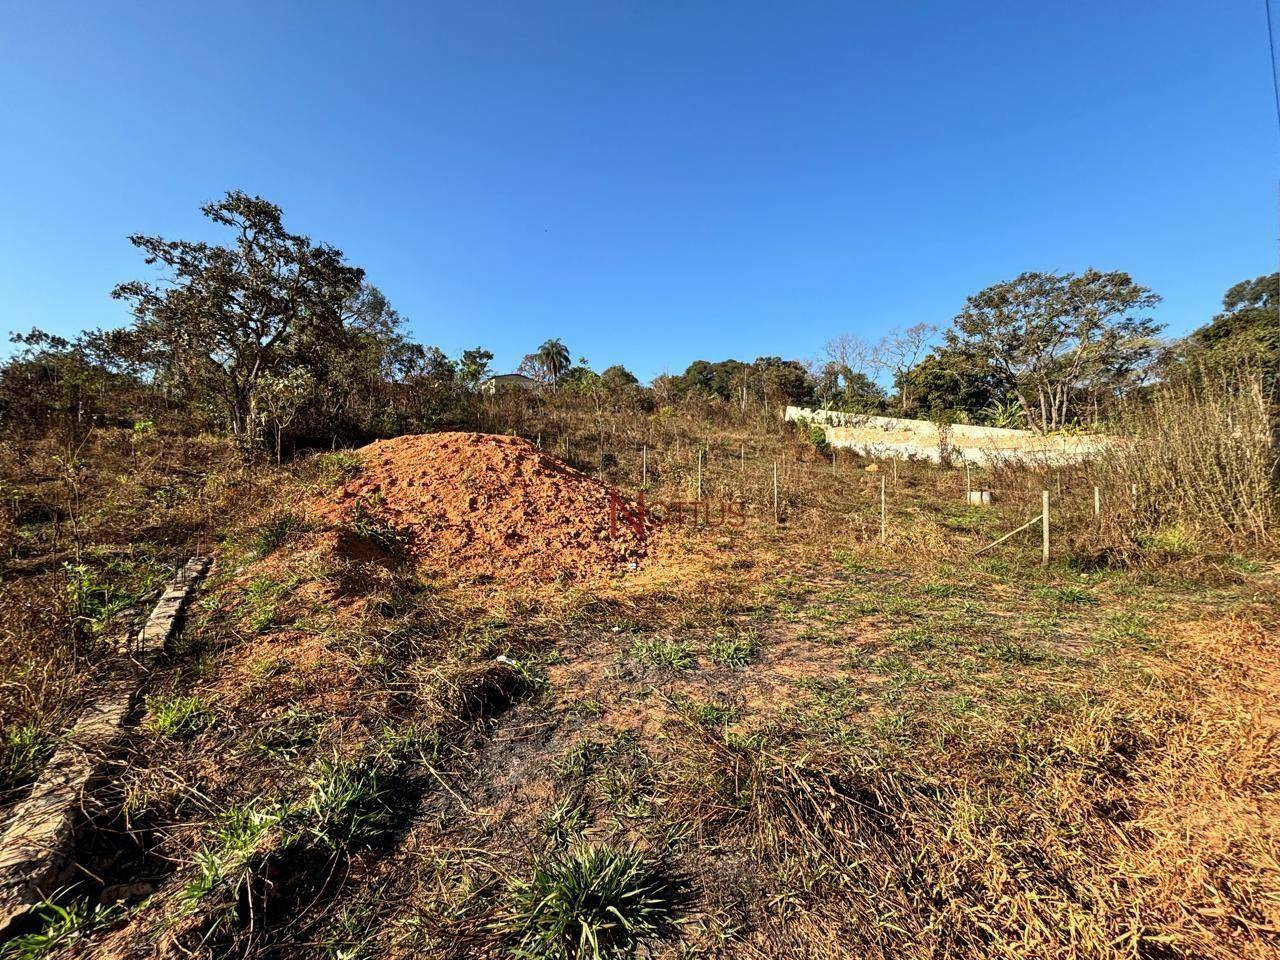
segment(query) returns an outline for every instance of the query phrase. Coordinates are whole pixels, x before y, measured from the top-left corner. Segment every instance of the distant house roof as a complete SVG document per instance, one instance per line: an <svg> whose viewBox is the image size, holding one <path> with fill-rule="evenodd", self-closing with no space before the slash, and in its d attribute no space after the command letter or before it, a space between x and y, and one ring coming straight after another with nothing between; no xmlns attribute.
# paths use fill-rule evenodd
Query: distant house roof
<svg viewBox="0 0 1280 960"><path fill-rule="evenodd" d="M512 387L529 390L535 389L538 385L538 381L519 373L510 373L491 376L480 384L482 390L491 393L502 387Z"/></svg>

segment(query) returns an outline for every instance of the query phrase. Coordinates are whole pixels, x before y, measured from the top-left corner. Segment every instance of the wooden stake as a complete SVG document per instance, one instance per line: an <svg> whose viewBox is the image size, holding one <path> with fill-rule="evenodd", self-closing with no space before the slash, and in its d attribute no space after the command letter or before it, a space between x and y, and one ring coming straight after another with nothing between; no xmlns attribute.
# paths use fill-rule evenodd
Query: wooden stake
<svg viewBox="0 0 1280 960"><path fill-rule="evenodd" d="M779 467L778 460L773 460L773 505L776 523L778 520L778 505Z"/></svg>
<svg viewBox="0 0 1280 960"><path fill-rule="evenodd" d="M1050 497L1048 489L1042 491L1042 557L1041 566L1047 568L1049 563L1050 551Z"/></svg>
<svg viewBox="0 0 1280 960"><path fill-rule="evenodd" d="M697 466L696 499L700 502L702 499L702 476L703 450L698 450Z"/></svg>
<svg viewBox="0 0 1280 960"><path fill-rule="evenodd" d="M832 469L833 477L837 472L837 453L834 447L832 450Z"/></svg>
<svg viewBox="0 0 1280 960"><path fill-rule="evenodd" d="M972 491L971 478L971 468L969 463L966 459L965 464L966 488L966 503L968 503Z"/></svg>
<svg viewBox="0 0 1280 960"><path fill-rule="evenodd" d="M885 544L887 540L887 524L886 501L886 478L882 472L880 479L881 481L880 499L881 503L881 523L880 540L881 544Z"/></svg>
<svg viewBox="0 0 1280 960"><path fill-rule="evenodd" d="M647 489L647 445L642 445L642 478L641 489Z"/></svg>
<svg viewBox="0 0 1280 960"><path fill-rule="evenodd" d="M1095 485L1093 490L1094 496L1093 506L1096 524L1100 526L1100 490L1099 486Z"/></svg>

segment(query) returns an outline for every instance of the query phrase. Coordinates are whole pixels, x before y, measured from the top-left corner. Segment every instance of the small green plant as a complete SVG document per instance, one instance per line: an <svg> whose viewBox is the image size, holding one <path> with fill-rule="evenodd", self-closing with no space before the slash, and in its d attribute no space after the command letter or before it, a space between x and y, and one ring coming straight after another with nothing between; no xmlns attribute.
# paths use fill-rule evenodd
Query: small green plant
<svg viewBox="0 0 1280 960"><path fill-rule="evenodd" d="M1021 402L1015 399L1007 402L997 400L982 412L984 419L989 426L1009 429L1022 429L1026 427L1026 412Z"/></svg>
<svg viewBox="0 0 1280 960"><path fill-rule="evenodd" d="M346 483L360 474L362 466L358 456L345 452L332 452L315 457L312 463L319 481L323 486L333 487Z"/></svg>
<svg viewBox="0 0 1280 960"><path fill-rule="evenodd" d="M39 772L42 764L52 748L49 738L39 726L29 723L6 729L0 737L0 795L34 779Z"/></svg>
<svg viewBox="0 0 1280 960"><path fill-rule="evenodd" d="M385 773L373 757L355 761L323 760L310 782L311 791L300 813L306 830L320 845L334 849L371 842L383 834L390 825L391 814Z"/></svg>
<svg viewBox="0 0 1280 960"><path fill-rule="evenodd" d="M1063 605L1087 605L1097 603L1096 599L1087 589L1076 586L1067 585L1058 587L1045 587L1035 590L1035 596Z"/></svg>
<svg viewBox="0 0 1280 960"><path fill-rule="evenodd" d="M542 831L553 844L562 845L581 833L588 823L587 813L578 802L572 799L566 799L552 806L542 818Z"/></svg>
<svg viewBox="0 0 1280 960"><path fill-rule="evenodd" d="M556 771L560 776L568 778L576 778L585 776L592 769L596 762L604 753L604 745L597 741L590 739L586 739L577 743L556 761L555 767Z"/></svg>
<svg viewBox="0 0 1280 960"><path fill-rule="evenodd" d="M760 645L754 636L743 635L735 637L716 637L707 644L707 656L718 665L731 668L743 668L758 658Z"/></svg>
<svg viewBox="0 0 1280 960"><path fill-rule="evenodd" d="M195 856L196 875L178 892L177 901L180 913L189 914L195 910L215 891L225 888L235 896L271 847L277 828L285 819L286 811L278 805L250 803L226 811L210 835L210 844L202 848Z"/></svg>
<svg viewBox="0 0 1280 960"><path fill-rule="evenodd" d="M147 714L146 723L147 727L163 736L177 738L185 738L193 736L212 725L215 720L213 712L197 697L158 694L147 696L144 701Z"/></svg>
<svg viewBox="0 0 1280 960"><path fill-rule="evenodd" d="M376 507L383 501L380 494L359 497L353 504L350 523L352 530L359 536L392 553L400 547L407 538L406 534L377 513Z"/></svg>
<svg viewBox="0 0 1280 960"><path fill-rule="evenodd" d="M1175 524L1157 528L1139 535L1138 539L1141 546L1148 550L1159 551L1180 556L1192 555L1199 547L1199 539L1193 531L1183 525Z"/></svg>
<svg viewBox="0 0 1280 960"><path fill-rule="evenodd" d="M252 555L254 559L261 559L272 553L293 534L303 529L304 524L300 517L290 512L274 517L260 528L254 536L252 542Z"/></svg>
<svg viewBox="0 0 1280 960"><path fill-rule="evenodd" d="M47 899L36 908L35 915L40 925L38 930L16 936L0 947L0 960L38 960L61 948L68 948L84 940L93 930L115 918L121 911L120 907L76 902L65 907Z"/></svg>
<svg viewBox="0 0 1280 960"><path fill-rule="evenodd" d="M276 620L278 613L277 604L282 595L296 583L292 580L278 581L266 576L253 578L245 591L245 600L249 608L248 625L252 632L258 633L270 627Z"/></svg>
<svg viewBox="0 0 1280 960"><path fill-rule="evenodd" d="M95 633L100 632L108 621L116 614L136 601L145 590L134 591L123 588L111 574L124 571L101 570L88 563L64 563L68 606L73 616Z"/></svg>
<svg viewBox="0 0 1280 960"><path fill-rule="evenodd" d="M920 589L920 592L929 597L936 599L947 599L956 596L959 592L960 588L955 584L938 582L924 584Z"/></svg>
<svg viewBox="0 0 1280 960"><path fill-rule="evenodd" d="M688 669L696 666L696 660L689 644L685 642L654 637L639 638L633 643L630 653L632 658L647 665L672 669Z"/></svg>
<svg viewBox="0 0 1280 960"><path fill-rule="evenodd" d="M1151 620L1139 614L1128 612L1121 612L1108 615L1106 638L1111 641L1128 642L1134 643L1141 647L1151 644L1153 640L1150 632Z"/></svg>
<svg viewBox="0 0 1280 960"><path fill-rule="evenodd" d="M671 891L652 864L635 851L603 845L588 845L555 854L536 866L531 877L514 882L509 888L510 912L500 926L515 938L517 955L546 960L600 960L631 955L639 945L662 934L672 924L673 902Z"/></svg>

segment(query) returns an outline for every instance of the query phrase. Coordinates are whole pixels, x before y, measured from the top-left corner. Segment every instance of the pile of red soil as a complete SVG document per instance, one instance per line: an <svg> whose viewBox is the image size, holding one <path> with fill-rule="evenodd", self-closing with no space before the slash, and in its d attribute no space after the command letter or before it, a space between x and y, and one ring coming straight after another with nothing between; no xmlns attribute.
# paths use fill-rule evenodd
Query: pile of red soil
<svg viewBox="0 0 1280 960"><path fill-rule="evenodd" d="M582 580L636 568L651 546L621 516L611 525L612 502L608 486L546 454L522 438L451 431L378 441L359 450L362 473L316 507L320 514L344 523L355 518L399 534L401 548L424 566L457 576L547 581L561 576Z"/></svg>

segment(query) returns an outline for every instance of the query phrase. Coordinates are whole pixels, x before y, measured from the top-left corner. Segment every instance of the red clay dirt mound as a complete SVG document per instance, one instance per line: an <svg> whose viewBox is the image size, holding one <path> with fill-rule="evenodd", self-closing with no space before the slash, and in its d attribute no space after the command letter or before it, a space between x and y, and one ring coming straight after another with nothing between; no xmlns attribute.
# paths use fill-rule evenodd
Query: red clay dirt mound
<svg viewBox="0 0 1280 960"><path fill-rule="evenodd" d="M651 552L652 540L641 539L620 515L611 536L609 488L595 479L547 455L523 438L447 431L378 441L358 450L362 473L314 507L319 514L344 523L354 520L391 529L403 537L402 549L424 566L455 576L546 581L563 576L582 581L634 568Z"/></svg>

